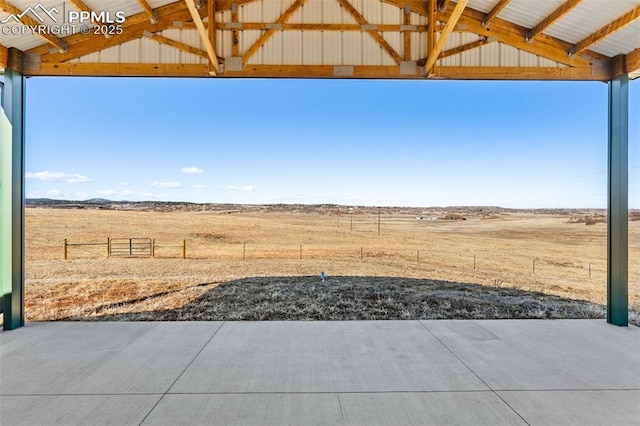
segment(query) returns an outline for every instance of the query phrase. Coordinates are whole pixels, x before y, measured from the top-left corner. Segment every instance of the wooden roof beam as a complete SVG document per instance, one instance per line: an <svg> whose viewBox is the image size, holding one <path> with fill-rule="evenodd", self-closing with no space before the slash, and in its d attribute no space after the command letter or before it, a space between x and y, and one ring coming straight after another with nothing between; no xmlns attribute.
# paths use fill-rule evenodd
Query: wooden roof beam
<svg viewBox="0 0 640 426"><path fill-rule="evenodd" d="M139 4L143 9L149 18L150 22L153 24L157 24L159 21L159 17L156 11L152 8L150 6L146 0L137 0Z"/></svg>
<svg viewBox="0 0 640 426"><path fill-rule="evenodd" d="M483 38L463 45L441 52L438 59L442 59L451 56L459 54L497 41L497 36L491 36L493 37Z"/></svg>
<svg viewBox="0 0 640 426"><path fill-rule="evenodd" d="M427 52L431 51L435 47L436 41L436 31L437 15L436 11L437 5L436 0L427 0L427 21L428 25L427 44ZM425 62L426 65L426 59Z"/></svg>
<svg viewBox="0 0 640 426"><path fill-rule="evenodd" d="M280 29L282 31L339 31L362 32L367 30L363 30L362 25L353 23L343 24L302 23L282 23ZM268 30L274 24L261 22L243 22L235 24L217 22L214 27L219 30L231 31L235 26L239 30ZM378 31L389 32L410 32L423 33L428 31L428 25L412 25L409 29L400 24L370 24L375 26ZM192 22L180 22L179 25L173 25L169 28L186 29L194 29L196 25ZM445 25L437 25L436 29L441 30ZM454 31L466 31L461 29L454 29Z"/></svg>
<svg viewBox="0 0 640 426"><path fill-rule="evenodd" d="M100 63L66 62L64 63L43 63L39 69L25 71L26 75L95 76L158 76L201 77L207 74L207 64L164 64L142 63ZM443 66L436 69L435 77L442 78L485 80L582 80L605 81L609 77L605 74L596 74L585 68L559 67L449 67ZM247 65L240 71L228 71L220 77L263 77L286 78L336 78L334 65ZM404 79L416 79L421 78L418 66L415 75L401 74L399 66L392 66L353 66L353 78Z"/></svg>
<svg viewBox="0 0 640 426"><path fill-rule="evenodd" d="M480 24L485 13L467 7L458 22L465 27L467 31L486 37L497 36L499 43L503 43L521 50L573 67L593 68L593 61L609 60L610 58L592 51L585 51L583 55L568 56L567 51L571 48L571 44L545 34L539 34L534 41L530 42L525 41L526 28L499 18L493 19L491 27L484 27ZM445 22L450 18L451 11L451 4L447 11L438 15L438 19Z"/></svg>
<svg viewBox="0 0 640 426"><path fill-rule="evenodd" d="M458 1L436 43L433 47L429 46L429 51L425 65L425 69L427 76L431 75L433 66L434 66L443 47L446 41L456 25L464 10L469 0L458 0Z"/></svg>
<svg viewBox="0 0 640 426"><path fill-rule="evenodd" d="M597 43L636 20L640 17L640 6L636 6L636 7L588 36L579 42L573 45L573 46L569 51L569 55L572 56L583 51L584 50Z"/></svg>
<svg viewBox="0 0 640 426"><path fill-rule="evenodd" d="M447 10L449 0L438 0L437 5L438 10L442 12Z"/></svg>
<svg viewBox="0 0 640 426"><path fill-rule="evenodd" d="M381 33L376 30L367 30L367 33L384 49L398 65L402 62L402 58L388 42L384 38ZM347 12L351 16L355 19L358 24L363 25L370 25L364 16L358 12L352 4L347 0L337 0L340 4Z"/></svg>
<svg viewBox="0 0 640 426"><path fill-rule="evenodd" d="M583 0L568 0L556 9L550 14L542 20L533 28L527 31L525 36L525 40L529 42L534 40L535 36L542 32L551 26L568 13L580 4Z"/></svg>
<svg viewBox="0 0 640 426"><path fill-rule="evenodd" d="M640 70L640 48L638 48L633 51L628 53L625 58L625 63L626 73L632 73L636 71Z"/></svg>
<svg viewBox="0 0 640 426"><path fill-rule="evenodd" d="M411 34L408 30L404 29L402 33L403 33L403 61L411 61ZM405 28L409 27L411 23L411 13L410 6L406 5L404 12L404 20L403 22L406 27Z"/></svg>
<svg viewBox="0 0 640 426"><path fill-rule="evenodd" d="M167 45L188 53L190 53L204 58L208 58L208 54L205 50L197 48L193 46L168 38L156 33L152 33L146 30L143 32L143 36L159 43Z"/></svg>
<svg viewBox="0 0 640 426"><path fill-rule="evenodd" d="M38 54L42 62L62 62L77 58L142 37L144 31L157 32L167 29L177 20L187 21L191 19L191 15L184 2L180 1L156 8L161 21L157 24L151 24L145 12L129 16L124 23L122 34L114 35L107 39L100 35L79 33L65 37L69 47L66 52L51 52L47 45L42 45L28 50L27 53Z"/></svg>
<svg viewBox="0 0 640 426"><path fill-rule="evenodd" d="M213 46L209 37L209 33L205 27L199 12L195 4L194 0L184 0L187 6L194 22L197 30L204 45L209 58L209 71L210 75L218 75L219 63L216 55L214 46Z"/></svg>
<svg viewBox="0 0 640 426"><path fill-rule="evenodd" d="M7 13L11 14L21 23L28 26L37 26L43 24L37 21L28 15L24 15L18 19L17 17L24 12L6 0L0 0L0 9ZM50 44L55 47L61 52L67 51L68 47L67 43L55 35L42 32L36 32L37 35L44 39Z"/></svg>
<svg viewBox="0 0 640 426"><path fill-rule="evenodd" d="M0 45L0 69L6 69L8 65L8 58L9 56L7 47L1 44Z"/></svg>
<svg viewBox="0 0 640 426"><path fill-rule="evenodd" d="M77 10L91 13L92 9L85 4L82 0L69 0L69 4L70 2Z"/></svg>
<svg viewBox="0 0 640 426"><path fill-rule="evenodd" d="M232 4L235 4L237 8L243 5L255 2L261 0L216 0L216 8L218 12L227 11L232 9Z"/></svg>
<svg viewBox="0 0 640 426"><path fill-rule="evenodd" d="M85 4L83 0L69 0L69 1L76 9L80 11L89 13L93 13L93 11L90 7ZM107 31L104 35L105 38L110 38L111 36Z"/></svg>
<svg viewBox="0 0 640 426"><path fill-rule="evenodd" d="M489 26L490 22L508 5L511 0L499 0L499 2L494 6L492 10L485 14L482 20L482 26L485 27Z"/></svg>
<svg viewBox="0 0 640 426"><path fill-rule="evenodd" d="M216 13L216 0L208 0L207 5L207 20L208 18L207 27L208 37L212 46L216 49L216 17L215 19Z"/></svg>
<svg viewBox="0 0 640 426"><path fill-rule="evenodd" d="M276 28L270 28L258 38L254 44L249 47L242 57L242 63L245 64L276 32ZM286 22L302 5L307 0L297 0L276 20L275 24L282 24Z"/></svg>

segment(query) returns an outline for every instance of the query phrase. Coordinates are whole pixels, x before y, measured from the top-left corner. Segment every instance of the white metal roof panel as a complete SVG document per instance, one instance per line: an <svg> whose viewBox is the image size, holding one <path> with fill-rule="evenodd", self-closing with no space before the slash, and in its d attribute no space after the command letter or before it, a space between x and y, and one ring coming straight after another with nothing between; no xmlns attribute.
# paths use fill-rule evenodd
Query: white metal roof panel
<svg viewBox="0 0 640 426"><path fill-rule="evenodd" d="M532 28L536 25L567 0L511 0L508 4L498 15L498 17L526 28Z"/></svg>
<svg viewBox="0 0 640 426"><path fill-rule="evenodd" d="M589 49L602 54L611 57L621 54L626 54L639 47L640 45L640 20L637 20L611 35L600 42L594 45Z"/></svg>
<svg viewBox="0 0 640 426"><path fill-rule="evenodd" d="M640 0L590 1L582 2L572 11L544 32L549 35L571 43L577 43L594 32L628 12L640 4Z"/></svg>

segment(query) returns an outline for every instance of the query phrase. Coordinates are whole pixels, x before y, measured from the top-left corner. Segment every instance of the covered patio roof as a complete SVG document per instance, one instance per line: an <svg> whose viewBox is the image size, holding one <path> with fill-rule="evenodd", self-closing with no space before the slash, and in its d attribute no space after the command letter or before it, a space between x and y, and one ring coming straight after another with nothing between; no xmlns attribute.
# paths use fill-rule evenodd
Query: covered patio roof
<svg viewBox="0 0 640 426"><path fill-rule="evenodd" d="M5 330L24 325L24 226L25 78L32 76L101 76L228 77L448 79L607 81L608 85L608 322L619 325L628 324L628 80L640 77L640 0L274 0L115 0L106 2L95 0L0 0L0 69L4 74L0 136L2 140L0 186L2 215L0 251Z"/></svg>
<svg viewBox="0 0 640 426"><path fill-rule="evenodd" d="M607 80L625 73L632 79L640 76L640 0L560 0L537 1L523 0L285 0L115 0L107 2L95 0L43 0L41 12L36 11L32 0L1 0L0 7L13 24L34 24L57 25L66 31L33 33L3 30L0 36L0 67L19 69L26 75L52 75L278 77L457 79L578 80ZM82 20L70 12L96 13L99 19ZM43 11L59 11L46 15Z"/></svg>

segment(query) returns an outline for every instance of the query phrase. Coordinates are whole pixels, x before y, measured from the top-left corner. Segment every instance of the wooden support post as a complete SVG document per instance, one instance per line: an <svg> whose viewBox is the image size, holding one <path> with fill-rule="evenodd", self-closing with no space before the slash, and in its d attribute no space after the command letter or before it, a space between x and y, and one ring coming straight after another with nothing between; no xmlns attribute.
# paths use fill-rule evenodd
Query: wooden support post
<svg viewBox="0 0 640 426"><path fill-rule="evenodd" d="M64 239L63 246L63 260L67 260L67 256L68 244L67 239Z"/></svg>
<svg viewBox="0 0 640 426"><path fill-rule="evenodd" d="M152 239L151 246L151 257L154 258L155 256L155 239Z"/></svg>
<svg viewBox="0 0 640 426"><path fill-rule="evenodd" d="M186 240L183 240L182 251L182 259L186 259Z"/></svg>
<svg viewBox="0 0 640 426"><path fill-rule="evenodd" d="M239 41L239 30L236 28L232 28L232 40L231 38L232 45L232 56L236 57L240 56ZM237 4L232 3L231 12L231 20L232 24L236 24L239 22L238 9Z"/></svg>
<svg viewBox="0 0 640 426"><path fill-rule="evenodd" d="M110 256L110 238L107 238L107 244L106 242L107 250L106 257L109 258Z"/></svg>
<svg viewBox="0 0 640 426"><path fill-rule="evenodd" d="M411 32L408 28L411 23L411 10L409 5L405 3L404 17L404 21L405 29L403 33L403 61L411 61Z"/></svg>

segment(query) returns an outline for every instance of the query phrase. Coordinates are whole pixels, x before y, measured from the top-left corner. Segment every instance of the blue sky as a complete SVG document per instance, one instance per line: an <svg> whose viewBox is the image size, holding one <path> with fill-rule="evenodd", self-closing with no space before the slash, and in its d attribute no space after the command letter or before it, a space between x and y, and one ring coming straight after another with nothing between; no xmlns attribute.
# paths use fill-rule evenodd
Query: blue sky
<svg viewBox="0 0 640 426"><path fill-rule="evenodd" d="M30 78L27 84L27 196L67 199L161 200L223 203L335 203L351 205L434 206L461 205L498 205L506 207L606 207L607 117L607 84L592 82L509 82L191 79L76 78ZM630 82L630 207L640 209L640 119L640 81Z"/></svg>

